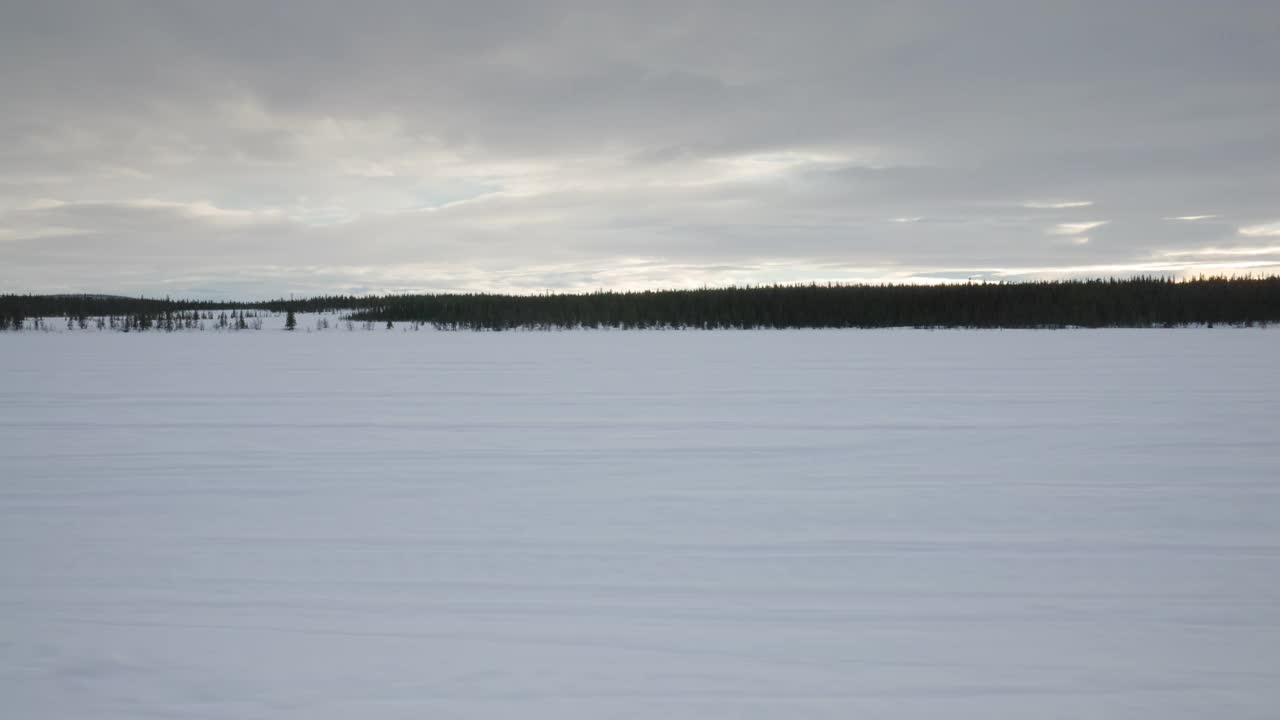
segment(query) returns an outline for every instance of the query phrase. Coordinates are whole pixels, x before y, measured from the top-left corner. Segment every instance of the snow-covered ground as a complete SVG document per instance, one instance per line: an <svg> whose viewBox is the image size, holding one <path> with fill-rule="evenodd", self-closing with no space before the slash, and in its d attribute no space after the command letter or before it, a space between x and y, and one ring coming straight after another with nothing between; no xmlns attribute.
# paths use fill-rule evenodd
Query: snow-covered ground
<svg viewBox="0 0 1280 720"><path fill-rule="evenodd" d="M356 718L974 718L1277 718L1280 698L1280 332L1259 330L653 332L445 333L392 331L119 333L86 331L0 335L0 716L16 720L178 718L337 720Z"/></svg>

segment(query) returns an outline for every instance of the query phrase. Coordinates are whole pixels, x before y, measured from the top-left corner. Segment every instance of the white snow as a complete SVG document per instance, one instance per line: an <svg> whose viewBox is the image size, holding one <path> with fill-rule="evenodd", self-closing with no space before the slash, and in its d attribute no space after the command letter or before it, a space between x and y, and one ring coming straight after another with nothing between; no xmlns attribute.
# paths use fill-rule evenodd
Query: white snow
<svg viewBox="0 0 1280 720"><path fill-rule="evenodd" d="M1280 332L1260 330L642 332L442 333L391 331L0 334L0 717L26 719L817 718L1275 718L1280 702Z"/></svg>

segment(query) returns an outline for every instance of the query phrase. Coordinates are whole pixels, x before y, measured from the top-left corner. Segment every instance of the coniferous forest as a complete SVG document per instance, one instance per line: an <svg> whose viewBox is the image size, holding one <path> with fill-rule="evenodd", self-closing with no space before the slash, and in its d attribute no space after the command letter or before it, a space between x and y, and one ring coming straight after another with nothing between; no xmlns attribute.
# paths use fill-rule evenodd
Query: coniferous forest
<svg viewBox="0 0 1280 720"><path fill-rule="evenodd" d="M0 330L30 327L27 318L63 318L68 327L124 330L260 329L259 313L346 313L349 320L367 323L424 322L441 329L690 328L991 328L1168 327L1221 324L1246 326L1280 322L1280 277L1243 279L1205 278L1187 281L1145 277L1125 279L934 285L784 285L653 291L545 294L528 296L492 294L429 294L373 296L327 296L304 299L251 302L194 301L95 295L0 295Z"/></svg>

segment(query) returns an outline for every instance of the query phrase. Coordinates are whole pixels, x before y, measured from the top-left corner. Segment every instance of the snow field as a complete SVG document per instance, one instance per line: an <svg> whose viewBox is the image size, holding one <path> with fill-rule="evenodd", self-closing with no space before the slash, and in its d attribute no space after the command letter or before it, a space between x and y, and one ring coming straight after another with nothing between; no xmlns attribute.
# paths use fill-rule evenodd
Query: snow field
<svg viewBox="0 0 1280 720"><path fill-rule="evenodd" d="M1273 718L1280 709L1280 332L1256 330L642 332L448 333L375 329L370 332L4 333L0 350L0 716L16 718L948 718Z"/></svg>

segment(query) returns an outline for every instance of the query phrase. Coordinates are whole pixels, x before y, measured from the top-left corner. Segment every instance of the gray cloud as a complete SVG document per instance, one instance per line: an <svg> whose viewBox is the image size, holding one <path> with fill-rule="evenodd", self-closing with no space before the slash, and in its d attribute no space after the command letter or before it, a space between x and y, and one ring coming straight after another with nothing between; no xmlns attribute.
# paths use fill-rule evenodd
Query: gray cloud
<svg viewBox="0 0 1280 720"><path fill-rule="evenodd" d="M1265 229L1280 221L1280 88L1271 76L1280 59L1273 35L1280 8L1271 2L940 2L665 3L175 2L110 1L0 3L0 192L0 290L84 290L214 295L363 290L595 288L828 279L891 279L1273 270L1280 261Z"/></svg>

